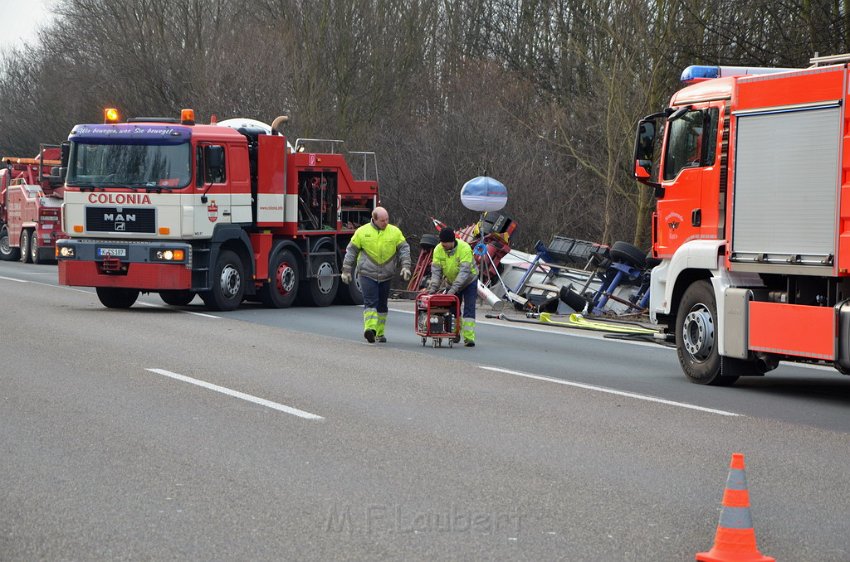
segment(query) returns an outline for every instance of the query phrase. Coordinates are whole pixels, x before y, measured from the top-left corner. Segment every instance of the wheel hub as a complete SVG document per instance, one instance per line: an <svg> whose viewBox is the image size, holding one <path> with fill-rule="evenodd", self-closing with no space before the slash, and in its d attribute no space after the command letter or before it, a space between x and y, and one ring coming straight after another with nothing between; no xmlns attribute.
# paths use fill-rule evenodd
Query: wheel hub
<svg viewBox="0 0 850 562"><path fill-rule="evenodd" d="M276 285L279 293L283 295L289 294L293 289L295 285L295 271L290 267L288 263L281 263L277 270L276 281Z"/></svg>
<svg viewBox="0 0 850 562"><path fill-rule="evenodd" d="M229 297L233 297L237 295L241 286L241 280L238 271L230 265L222 269L220 281L222 292Z"/></svg>
<svg viewBox="0 0 850 562"><path fill-rule="evenodd" d="M317 273L317 287L320 293L325 294L330 293L333 288L334 282L335 280L333 276L334 274L333 268L329 262L323 262L319 267Z"/></svg>
<svg viewBox="0 0 850 562"><path fill-rule="evenodd" d="M683 329L683 339L685 348L688 353L696 359L702 361L709 357L714 346L715 338L715 332L713 319L709 311L703 308L699 308L691 311L685 318Z"/></svg>

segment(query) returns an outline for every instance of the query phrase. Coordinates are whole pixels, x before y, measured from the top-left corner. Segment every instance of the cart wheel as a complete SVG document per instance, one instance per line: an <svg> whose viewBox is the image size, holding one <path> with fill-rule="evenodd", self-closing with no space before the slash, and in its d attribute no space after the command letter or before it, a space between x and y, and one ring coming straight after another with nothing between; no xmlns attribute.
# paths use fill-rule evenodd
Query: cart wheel
<svg viewBox="0 0 850 562"><path fill-rule="evenodd" d="M422 337L422 346L424 347L426 345L427 339L426 337Z"/></svg>
<svg viewBox="0 0 850 562"><path fill-rule="evenodd" d="M432 347L435 349L437 346L437 340L438 339L434 338L432 340Z"/></svg>
<svg viewBox="0 0 850 562"><path fill-rule="evenodd" d="M453 348L453 341L454 340L450 339L448 341L448 346L449 348Z"/></svg>

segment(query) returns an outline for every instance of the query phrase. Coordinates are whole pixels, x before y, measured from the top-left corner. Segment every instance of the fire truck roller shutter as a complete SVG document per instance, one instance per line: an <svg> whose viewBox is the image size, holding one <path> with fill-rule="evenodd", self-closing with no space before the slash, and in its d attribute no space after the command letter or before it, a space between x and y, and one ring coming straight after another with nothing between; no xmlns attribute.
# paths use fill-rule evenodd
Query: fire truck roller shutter
<svg viewBox="0 0 850 562"><path fill-rule="evenodd" d="M762 256L761 261L788 264L790 257L797 256L805 263L817 264L836 254L835 239L837 197L840 165L841 131L841 107L832 106L757 113L738 114L732 242L732 261L756 261L755 257Z"/></svg>

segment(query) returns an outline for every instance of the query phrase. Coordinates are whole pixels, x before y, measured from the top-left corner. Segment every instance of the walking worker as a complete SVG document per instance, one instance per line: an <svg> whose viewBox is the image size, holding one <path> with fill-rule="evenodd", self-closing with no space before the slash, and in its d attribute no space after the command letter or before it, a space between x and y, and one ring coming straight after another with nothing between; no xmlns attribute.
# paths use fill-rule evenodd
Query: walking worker
<svg viewBox="0 0 850 562"><path fill-rule="evenodd" d="M369 343L386 343L385 328L388 310L388 299L392 279L399 264L402 278L407 282L411 276L411 265L410 248L399 228L389 223L388 213L384 207L377 207L373 210L371 222L358 228L347 246L342 268L341 281L347 284L352 281L352 270L358 275L364 302L363 320L364 324L364 336Z"/></svg>
<svg viewBox="0 0 850 562"><path fill-rule="evenodd" d="M439 289L443 276L450 285L446 293L457 295L463 304L462 316L462 335L465 347L475 347L475 315L477 294L478 272L476 267L472 250L467 242L457 239L453 230L449 228L443 228L439 234L440 244L434 248L431 269L431 280L429 286L429 293L436 293Z"/></svg>

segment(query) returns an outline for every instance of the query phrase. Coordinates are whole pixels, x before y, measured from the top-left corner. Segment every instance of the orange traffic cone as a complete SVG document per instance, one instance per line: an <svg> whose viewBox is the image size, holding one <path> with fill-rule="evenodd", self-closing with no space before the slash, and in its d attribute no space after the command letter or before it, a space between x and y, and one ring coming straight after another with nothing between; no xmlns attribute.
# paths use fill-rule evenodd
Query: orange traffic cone
<svg viewBox="0 0 850 562"><path fill-rule="evenodd" d="M758 549L749 509L750 504L745 475L744 454L733 453L727 482L722 501L722 508L713 548L708 552L695 554L698 562L775 562L774 558L762 555Z"/></svg>

